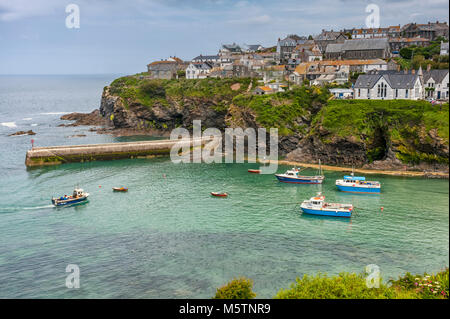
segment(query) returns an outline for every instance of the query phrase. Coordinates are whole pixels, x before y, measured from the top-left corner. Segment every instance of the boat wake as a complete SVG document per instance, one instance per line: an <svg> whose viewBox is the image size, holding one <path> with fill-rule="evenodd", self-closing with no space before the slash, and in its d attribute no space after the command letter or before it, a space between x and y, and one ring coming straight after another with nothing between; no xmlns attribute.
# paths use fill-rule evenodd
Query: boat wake
<svg viewBox="0 0 450 319"><path fill-rule="evenodd" d="M51 205L38 206L30 207L0 207L0 213L12 213L27 210L35 210L53 208L54 206L50 204Z"/></svg>

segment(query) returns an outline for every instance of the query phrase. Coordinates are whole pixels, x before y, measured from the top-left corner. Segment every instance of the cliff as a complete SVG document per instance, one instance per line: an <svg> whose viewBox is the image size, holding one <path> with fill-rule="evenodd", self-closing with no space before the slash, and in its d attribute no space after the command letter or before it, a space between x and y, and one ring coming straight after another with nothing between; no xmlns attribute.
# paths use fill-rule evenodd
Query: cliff
<svg viewBox="0 0 450 319"><path fill-rule="evenodd" d="M329 92L324 88L295 87L290 91L271 95L255 96L249 92L256 84L255 80L246 79L160 80L144 80L135 75L117 79L109 86L104 88L100 109L101 114L115 129L129 129L145 132L167 135L173 128L180 127L192 128L192 120L202 120L202 128L214 127L222 130L227 127L277 127L279 131L279 153L289 160L304 162L317 162L319 158L324 163L335 165L355 165L368 168L381 169L403 169L406 165L411 169L425 170L436 169L448 171L449 139L449 105L434 106L424 101L404 101L330 100Z"/></svg>

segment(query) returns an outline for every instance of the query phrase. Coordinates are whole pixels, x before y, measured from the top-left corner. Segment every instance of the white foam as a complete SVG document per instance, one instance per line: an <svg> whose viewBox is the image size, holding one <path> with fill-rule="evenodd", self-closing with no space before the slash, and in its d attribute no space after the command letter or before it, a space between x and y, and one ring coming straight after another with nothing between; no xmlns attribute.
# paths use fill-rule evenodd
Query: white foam
<svg viewBox="0 0 450 319"><path fill-rule="evenodd" d="M38 124L34 123L30 125L33 126L31 127L38 126Z"/></svg>
<svg viewBox="0 0 450 319"><path fill-rule="evenodd" d="M2 122L4 123L0 123L0 125L11 128L13 128L17 127L16 123L14 122Z"/></svg>
<svg viewBox="0 0 450 319"><path fill-rule="evenodd" d="M21 120L28 121L32 120L32 118L24 118Z"/></svg>

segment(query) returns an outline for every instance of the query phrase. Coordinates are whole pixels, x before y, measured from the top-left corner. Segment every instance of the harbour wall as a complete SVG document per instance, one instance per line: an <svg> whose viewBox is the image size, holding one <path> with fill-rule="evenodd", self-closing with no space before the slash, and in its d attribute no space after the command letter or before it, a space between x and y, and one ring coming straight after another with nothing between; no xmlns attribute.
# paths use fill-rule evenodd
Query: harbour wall
<svg viewBox="0 0 450 319"><path fill-rule="evenodd" d="M177 143L181 147L185 147L204 146L207 142L212 140L212 137L202 137L204 138L179 140L159 140L151 141L129 142L97 144L61 146L35 147L27 151L25 163L27 167L43 166L50 165L56 165L66 163L105 160L125 159L130 158L144 158L158 156L168 156L173 146Z"/></svg>

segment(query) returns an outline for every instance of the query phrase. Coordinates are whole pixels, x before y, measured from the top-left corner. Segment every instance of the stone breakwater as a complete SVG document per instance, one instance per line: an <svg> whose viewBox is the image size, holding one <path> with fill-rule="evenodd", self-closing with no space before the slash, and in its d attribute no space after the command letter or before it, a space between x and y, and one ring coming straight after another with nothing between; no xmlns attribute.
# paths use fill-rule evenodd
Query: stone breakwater
<svg viewBox="0 0 450 319"><path fill-rule="evenodd" d="M172 140L165 140L115 143L65 146L39 147L35 147L27 152L25 163L27 167L52 165L56 165L65 163L104 160L110 160L132 158L145 158L157 156L168 156L172 147L177 142L179 146L192 147L195 145L204 145L213 138L208 137L204 137L200 139Z"/></svg>

